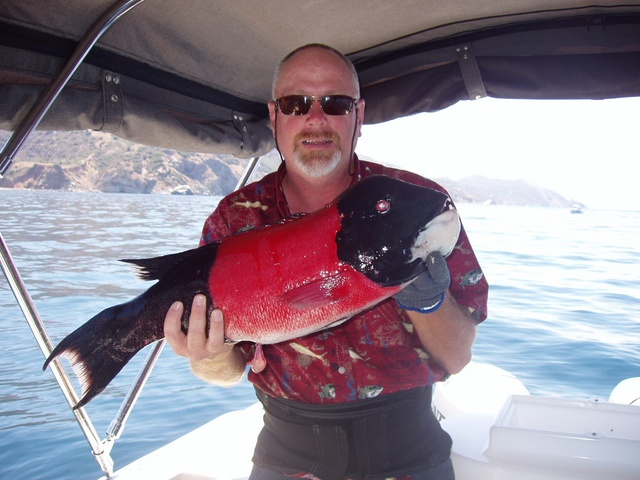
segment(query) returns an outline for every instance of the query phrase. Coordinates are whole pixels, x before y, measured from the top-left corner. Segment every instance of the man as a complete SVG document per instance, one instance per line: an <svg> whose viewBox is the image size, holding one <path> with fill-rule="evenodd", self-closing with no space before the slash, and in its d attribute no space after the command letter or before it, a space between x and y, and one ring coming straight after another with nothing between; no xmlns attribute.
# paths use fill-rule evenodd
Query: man
<svg viewBox="0 0 640 480"><path fill-rule="evenodd" d="M476 325L486 317L487 285L463 228L456 248L446 261L439 255L433 255L431 266L414 282L394 297L334 328L288 342L264 346L263 351L249 344L228 345L224 343L223 312L214 309L206 332L206 302L201 295L194 299L187 336L179 330L183 306L176 302L166 316L165 335L177 354L188 357L195 375L218 385L230 385L241 379L248 363L252 366L248 376L265 408L265 424L255 449L252 479L315 478L326 480L345 478L377 478L454 479L450 456L451 440L435 420L430 407L432 383L460 370L470 361ZM317 210L331 202L354 182L373 174L384 174L442 190L441 186L414 174L359 160L354 152L364 116L366 102L360 98L358 79L353 65L340 53L324 45L312 44L293 51L279 64L274 77L273 99L268 105L276 143L284 161L278 171L224 198L204 225L202 244L259 225L273 223L292 214Z"/></svg>

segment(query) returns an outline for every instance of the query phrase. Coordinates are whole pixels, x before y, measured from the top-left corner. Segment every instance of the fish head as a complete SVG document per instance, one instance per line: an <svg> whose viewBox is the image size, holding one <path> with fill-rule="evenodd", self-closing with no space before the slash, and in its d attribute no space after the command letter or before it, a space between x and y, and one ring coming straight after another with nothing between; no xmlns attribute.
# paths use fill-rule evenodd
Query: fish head
<svg viewBox="0 0 640 480"><path fill-rule="evenodd" d="M443 192L383 175L375 175L366 178L352 186L339 197L337 204L341 219L341 228L335 237L340 261L347 263L373 281L383 286L394 286L408 283L425 270L426 256L437 250L444 256L450 255L457 241L460 230L460 221L449 197Z"/></svg>

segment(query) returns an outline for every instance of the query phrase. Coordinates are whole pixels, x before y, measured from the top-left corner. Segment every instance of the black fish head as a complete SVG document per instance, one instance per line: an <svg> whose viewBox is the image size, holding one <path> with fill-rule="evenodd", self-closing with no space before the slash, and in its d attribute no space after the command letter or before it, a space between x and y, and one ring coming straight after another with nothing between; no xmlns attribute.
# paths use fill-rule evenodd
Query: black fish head
<svg viewBox="0 0 640 480"><path fill-rule="evenodd" d="M437 250L445 256L451 252L457 240L460 228L457 212L450 207L450 199L445 193L382 175L375 175L364 179L354 185L339 197L337 204L341 217L341 229L336 236L339 260L349 264L375 282L384 286L394 286L409 282L424 270L427 254Z"/></svg>

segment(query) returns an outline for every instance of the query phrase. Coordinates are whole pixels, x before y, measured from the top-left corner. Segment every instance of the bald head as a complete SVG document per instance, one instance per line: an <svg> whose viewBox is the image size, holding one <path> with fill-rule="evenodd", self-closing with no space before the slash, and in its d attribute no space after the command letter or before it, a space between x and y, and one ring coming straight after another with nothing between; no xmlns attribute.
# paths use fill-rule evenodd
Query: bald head
<svg viewBox="0 0 640 480"><path fill-rule="evenodd" d="M316 43L301 46L289 53L277 66L274 75L272 86L272 98L276 99L280 94L279 90L282 73L292 65L295 66L302 60L327 61L332 57L339 60L344 66L343 76L348 80L353 89L353 94L356 99L360 97L359 81L355 68L349 59L339 51L327 45Z"/></svg>

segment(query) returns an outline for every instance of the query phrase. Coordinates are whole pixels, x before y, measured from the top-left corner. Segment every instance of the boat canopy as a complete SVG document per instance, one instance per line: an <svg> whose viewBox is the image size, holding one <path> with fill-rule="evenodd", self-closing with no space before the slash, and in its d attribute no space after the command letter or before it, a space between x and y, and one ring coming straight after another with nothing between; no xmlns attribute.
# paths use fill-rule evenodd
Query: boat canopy
<svg viewBox="0 0 640 480"><path fill-rule="evenodd" d="M14 130L77 49L87 46L86 36L105 12L118 11L124 15L98 37L38 125L41 130L98 130L143 144L186 151L231 154L238 157L258 156L274 148L266 104L271 98L272 73L278 61L295 47L314 42L326 43L344 52L356 65L367 106L367 123L377 123L422 112L438 111L457 102L484 97L519 99L598 99L640 96L640 0L595 0L447 0L361 0L267 0L216 1L208 0L46 0L0 0L0 130Z"/></svg>
<svg viewBox="0 0 640 480"><path fill-rule="evenodd" d="M42 130L93 130L111 133L134 142L175 150L257 157L274 149L266 104L271 98L272 74L277 63L291 50L308 43L326 43L345 53L354 63L361 79L361 95L366 101L366 123L378 123L423 112L436 112L460 101L488 97L512 99L599 99L640 96L640 0L268 0L0 0L0 129L14 132L0 154L0 177L4 174L22 143L35 126ZM110 452L165 342L157 343L102 442L82 407L73 411L102 470L110 477L114 467ZM0 234L0 265L46 358L53 347ZM52 368L70 406L79 400L62 366L54 361Z"/></svg>

